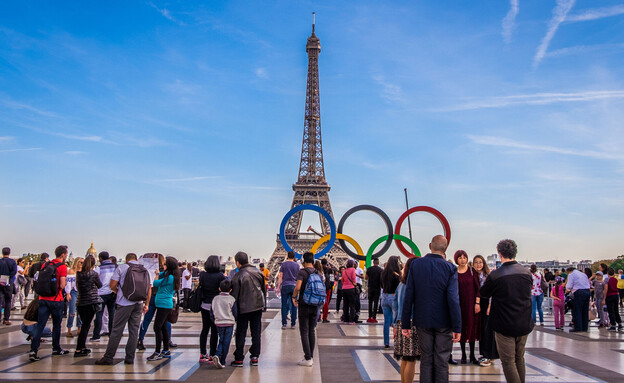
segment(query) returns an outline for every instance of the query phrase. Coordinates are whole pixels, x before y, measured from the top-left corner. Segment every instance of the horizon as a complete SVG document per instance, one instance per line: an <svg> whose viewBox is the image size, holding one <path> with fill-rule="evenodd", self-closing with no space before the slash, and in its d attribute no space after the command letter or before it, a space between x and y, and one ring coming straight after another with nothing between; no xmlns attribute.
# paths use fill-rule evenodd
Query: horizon
<svg viewBox="0 0 624 383"><path fill-rule="evenodd" d="M0 192L0 247L9 246L14 253L49 252L63 242L77 255L92 242L113 254L158 252L188 259L204 259L212 253L226 258L243 249L253 258L270 259L282 217L290 210L301 152L307 68L306 41L311 32L313 11L322 49L319 58L321 120L325 169L335 221L355 205L372 204L387 212L394 225L405 208L403 189L408 188L410 207L424 205L439 209L451 223L450 253L462 248L470 254L493 254L498 241L508 237L518 242L518 259L587 260L614 259L624 253L619 235L624 217L623 181L624 113L624 5L605 0L544 2L512 0L489 5L455 2L450 6L425 1L416 4L363 2L347 5L279 1L263 6L247 1L205 5L181 3L84 4L80 3L0 4L0 162L5 187ZM362 212L351 217L343 230L366 248L386 230L375 214ZM425 255L430 238L443 231L437 219L422 214L411 215L414 241ZM304 214L303 227L319 227L316 213ZM383 258L400 253L394 244Z"/></svg>

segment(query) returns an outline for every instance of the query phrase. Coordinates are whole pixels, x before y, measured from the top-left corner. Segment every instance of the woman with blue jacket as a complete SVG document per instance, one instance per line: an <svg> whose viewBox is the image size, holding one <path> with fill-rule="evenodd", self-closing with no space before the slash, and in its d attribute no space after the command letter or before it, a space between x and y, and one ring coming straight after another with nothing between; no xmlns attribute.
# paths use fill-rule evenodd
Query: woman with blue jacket
<svg viewBox="0 0 624 383"><path fill-rule="evenodd" d="M166 326L167 319L174 306L173 296L180 288L180 276L177 259L173 257L166 257L165 264L165 270L159 274L158 278L153 282L153 286L158 289L155 299L156 312L154 322L154 327L156 342L155 352L146 359L149 361L153 361L165 358L170 358L171 354L169 350L169 333ZM161 346L164 348L161 353Z"/></svg>

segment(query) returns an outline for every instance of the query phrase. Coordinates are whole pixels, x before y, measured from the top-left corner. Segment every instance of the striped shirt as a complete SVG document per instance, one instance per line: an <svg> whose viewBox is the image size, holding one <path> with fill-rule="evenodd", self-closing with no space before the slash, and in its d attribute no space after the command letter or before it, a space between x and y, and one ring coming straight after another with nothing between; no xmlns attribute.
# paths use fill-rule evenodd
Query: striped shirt
<svg viewBox="0 0 624 383"><path fill-rule="evenodd" d="M107 295L112 293L112 290L110 288L110 281L117 266L109 260L104 260L99 267L96 268L95 271L99 276L102 286L98 291L98 295L102 296Z"/></svg>

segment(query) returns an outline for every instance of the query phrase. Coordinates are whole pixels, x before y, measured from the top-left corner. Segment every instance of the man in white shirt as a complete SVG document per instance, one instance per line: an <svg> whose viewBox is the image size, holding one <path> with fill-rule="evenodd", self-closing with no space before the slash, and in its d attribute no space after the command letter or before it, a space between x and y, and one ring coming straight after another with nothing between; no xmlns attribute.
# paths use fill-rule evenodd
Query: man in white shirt
<svg viewBox="0 0 624 383"><path fill-rule="evenodd" d="M192 280L192 264L191 263L183 265L185 266L184 270L182 274L181 282L181 286L183 294L183 312L190 312L189 305L189 299L191 290Z"/></svg>
<svg viewBox="0 0 624 383"><path fill-rule="evenodd" d="M356 276L356 283L359 287L361 292L362 290L362 279L364 276L364 272L362 268L360 267L360 263L358 262L355 270ZM356 298L355 304L355 308L356 314L355 323L361 323L363 322L359 320L361 305L360 298L359 294Z"/></svg>

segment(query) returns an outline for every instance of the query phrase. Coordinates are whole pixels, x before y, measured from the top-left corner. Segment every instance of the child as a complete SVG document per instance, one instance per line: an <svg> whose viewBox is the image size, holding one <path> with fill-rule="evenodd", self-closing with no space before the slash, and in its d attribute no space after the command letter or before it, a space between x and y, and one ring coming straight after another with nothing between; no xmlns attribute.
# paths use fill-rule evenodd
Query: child
<svg viewBox="0 0 624 383"><path fill-rule="evenodd" d="M555 278L555 285L552 289L551 294L553 301L555 324L556 330L564 331L565 323L565 319L564 315L565 309L565 289L563 285L564 279L560 276Z"/></svg>
<svg viewBox="0 0 624 383"><path fill-rule="evenodd" d="M225 279L219 285L220 294L213 299L212 304L212 310L213 320L217 328L219 338L216 353L213 359L213 365L218 368L223 368L226 362L226 357L229 351L231 339L233 334L233 328L236 321L237 311L235 303L235 298L230 295L231 289L231 280Z"/></svg>
<svg viewBox="0 0 624 383"><path fill-rule="evenodd" d="M595 278L592 283L594 290L595 299L595 303L599 318L599 327L607 327L608 320L605 315L603 307L605 285L608 283L604 280L604 276L602 271L598 271Z"/></svg>

